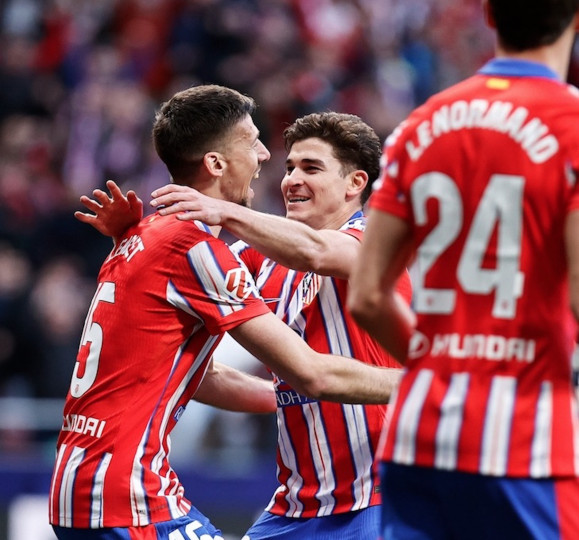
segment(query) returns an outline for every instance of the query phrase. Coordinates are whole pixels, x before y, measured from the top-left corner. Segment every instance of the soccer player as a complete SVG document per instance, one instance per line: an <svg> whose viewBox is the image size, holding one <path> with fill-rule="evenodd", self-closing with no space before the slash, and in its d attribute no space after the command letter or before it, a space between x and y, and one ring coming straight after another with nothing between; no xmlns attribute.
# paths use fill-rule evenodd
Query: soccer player
<svg viewBox="0 0 579 540"><path fill-rule="evenodd" d="M50 519L58 538L122 539L221 539L220 532L189 501L169 460L169 434L196 390L205 401L238 410L272 410L274 405L273 394L266 382L211 365L211 355L225 331L303 394L311 398L370 403L387 403L392 385L391 371L340 356L317 354L266 307L248 271L226 244L216 238L219 228L156 214L140 221L119 239L100 270L97 290L88 313L64 411L50 491ZM228 88L208 84L179 92L163 105L156 117L153 132L155 147L175 182L190 185L211 196L244 204L251 196L250 183L269 156L251 116L256 106L252 99Z"/></svg>
<svg viewBox="0 0 579 540"><path fill-rule="evenodd" d="M305 115L285 130L284 137L287 150L286 172L281 184L287 218L260 213L230 202L210 198L192 189L172 184L156 190L152 204L165 206L159 213L173 214L188 210L178 216L184 220L198 219L212 225L221 225L243 240L233 246L254 277L259 290L271 309L315 350L356 357L367 363L398 368L398 364L358 327L344 310L350 271L357 256L366 221L362 209L371 189L371 182L379 175L381 148L380 141L374 130L355 115L328 112ZM380 532L379 483L373 468L373 461L386 410L385 405L344 405L306 398L279 374L273 373L277 398L278 438L277 461L279 486L265 512L247 532L246 540L312 538L337 535L343 540L376 539ZM410 302L411 287L408 274L399 283L401 293Z"/></svg>
<svg viewBox="0 0 579 540"><path fill-rule="evenodd" d="M383 539L579 539L579 425L576 400L571 385L571 357L577 327L568 303L579 318L579 93L565 83L572 46L579 21L579 0L488 0L482 3L487 20L497 33L496 57L470 78L442 92L414 111L386 142L380 188L371 196L369 221L358 264L353 274L348 305L357 320L407 367L391 409L380 457L382 461ZM392 289L398 275L414 256L417 272L413 290L416 322Z"/></svg>

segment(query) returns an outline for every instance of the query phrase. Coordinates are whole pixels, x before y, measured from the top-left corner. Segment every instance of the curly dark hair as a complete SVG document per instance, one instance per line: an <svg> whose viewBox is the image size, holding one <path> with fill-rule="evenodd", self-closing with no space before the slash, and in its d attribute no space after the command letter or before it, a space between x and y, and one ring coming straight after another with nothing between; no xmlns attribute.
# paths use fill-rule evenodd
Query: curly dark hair
<svg viewBox="0 0 579 540"><path fill-rule="evenodd" d="M342 174L346 174L354 170L363 170L368 174L369 180L361 196L362 206L371 194L373 181L378 178L380 170L381 142L375 131L358 116L330 111L326 112L309 114L298 119L291 125L285 129L283 134L286 150L290 150L294 143L309 138L318 138L332 145L334 155L342 165Z"/></svg>

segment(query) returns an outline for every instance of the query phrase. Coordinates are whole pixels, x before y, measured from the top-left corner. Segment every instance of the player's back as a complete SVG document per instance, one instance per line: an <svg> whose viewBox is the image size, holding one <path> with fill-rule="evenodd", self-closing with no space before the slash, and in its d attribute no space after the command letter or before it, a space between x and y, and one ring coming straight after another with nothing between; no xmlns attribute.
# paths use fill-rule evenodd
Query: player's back
<svg viewBox="0 0 579 540"><path fill-rule="evenodd" d="M229 308L207 300L212 294L210 284L202 282L200 267L217 265L212 248L218 241L197 223L180 221L175 218L153 215L129 230L102 265L98 280L98 286L87 316L65 409L52 488L51 522L66 527L99 527L145 525L152 521L162 521L187 513L191 505L183 496L183 490L167 459L169 450L167 437L201 380L220 335L211 322L224 315L211 312Z"/></svg>
<svg viewBox="0 0 579 540"><path fill-rule="evenodd" d="M574 474L576 457L562 450L574 445L555 444L555 435L572 440L574 420L569 364L576 330L568 305L564 228L566 212L578 202L575 171L579 170L579 98L538 64L493 62L476 76L434 97L414 113L387 150L390 185L407 204L407 210L396 203L383 206L409 219L417 242L416 277L414 284L414 305L418 318L417 332L412 338L408 364L410 372L401 385L399 399L413 406L396 406L385 454L396 461L497 475L532 476Z"/></svg>

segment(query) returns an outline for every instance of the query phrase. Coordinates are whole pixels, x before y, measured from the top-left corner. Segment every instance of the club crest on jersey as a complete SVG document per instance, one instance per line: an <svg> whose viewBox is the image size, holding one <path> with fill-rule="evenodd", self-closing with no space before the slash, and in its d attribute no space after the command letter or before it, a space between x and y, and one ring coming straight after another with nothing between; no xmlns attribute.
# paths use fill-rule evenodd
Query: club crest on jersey
<svg viewBox="0 0 579 540"><path fill-rule="evenodd" d="M313 301L319 290L322 282L322 278L318 275L308 271L304 277L301 283L301 288L302 300L303 304L307 306Z"/></svg>
<svg viewBox="0 0 579 540"><path fill-rule="evenodd" d="M233 298L243 300L250 296L254 290L253 282L248 271L244 268L235 268L228 271L225 277L225 287L228 294Z"/></svg>

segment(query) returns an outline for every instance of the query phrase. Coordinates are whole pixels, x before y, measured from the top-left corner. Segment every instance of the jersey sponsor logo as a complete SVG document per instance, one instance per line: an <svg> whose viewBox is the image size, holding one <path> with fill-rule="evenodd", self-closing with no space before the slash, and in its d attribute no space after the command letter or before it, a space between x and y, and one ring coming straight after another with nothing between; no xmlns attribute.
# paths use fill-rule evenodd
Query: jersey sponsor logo
<svg viewBox="0 0 579 540"><path fill-rule="evenodd" d="M254 290L253 282L248 271L243 268L229 269L225 277L225 287L228 294L235 299L243 300L250 296Z"/></svg>
<svg viewBox="0 0 579 540"><path fill-rule="evenodd" d="M492 361L516 361L530 363L535 360L536 346L535 340L528 340L520 338L507 338L503 336L478 334L466 335L461 335L457 333L449 334L436 334L431 341L425 336L419 332L415 332L410 341L409 358L418 358L427 354L433 357L443 356L461 359L480 359Z"/></svg>
<svg viewBox="0 0 579 540"><path fill-rule="evenodd" d="M139 252L145 250L144 244L140 236L136 235L132 235L132 236L128 238L123 240L119 245L111 254L109 258L110 260L118 256L123 256L129 261Z"/></svg>
<svg viewBox="0 0 579 540"><path fill-rule="evenodd" d="M288 385L287 383L272 372L274 389L275 389L277 403L278 407L285 407L295 405L301 405L301 404L314 402L317 401L300 394Z"/></svg>
<svg viewBox="0 0 579 540"><path fill-rule="evenodd" d="M430 348L430 342L426 336L420 332L415 331L410 340L409 345L409 352L408 354L410 358L418 358L427 354Z"/></svg>
<svg viewBox="0 0 579 540"><path fill-rule="evenodd" d="M450 132L468 129L486 129L505 134L519 144L533 163L544 163L558 151L559 145L557 138L549 132L549 127L536 117L529 118L530 111L524 107L519 106L515 108L514 104L506 101L490 101L482 99L474 99L470 101L460 100L442 106L434 112L431 118L420 123L416 128L414 140L407 140L406 145L406 150L411 160L415 161L419 159L425 150L439 137Z"/></svg>
<svg viewBox="0 0 579 540"><path fill-rule="evenodd" d="M93 417L88 417L78 414L68 414L64 416L61 430L74 432L99 438L101 437L107 422Z"/></svg>
<svg viewBox="0 0 579 540"><path fill-rule="evenodd" d="M317 401L314 399L312 399L300 394L296 391L292 389L286 390L282 390L276 389L276 398L278 407L284 407L296 405L301 405L307 403L311 403Z"/></svg>

